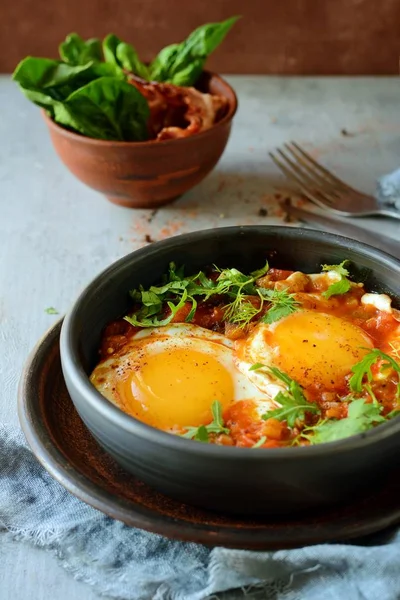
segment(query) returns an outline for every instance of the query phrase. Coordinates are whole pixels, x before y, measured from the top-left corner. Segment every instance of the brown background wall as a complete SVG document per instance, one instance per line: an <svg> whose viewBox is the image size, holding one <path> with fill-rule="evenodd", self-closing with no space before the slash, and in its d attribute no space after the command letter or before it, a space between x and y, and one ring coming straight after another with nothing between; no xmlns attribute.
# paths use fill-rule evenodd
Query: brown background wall
<svg viewBox="0 0 400 600"><path fill-rule="evenodd" d="M400 0L0 0L0 72L11 72L21 58L29 54L39 56L56 56L57 45L68 32L76 31L84 37L103 36L111 31L134 44L144 59L149 59L164 45L181 40L198 25L237 14L243 15L222 46L208 62L209 67L224 73L320 74L398 74L400 47Z"/></svg>

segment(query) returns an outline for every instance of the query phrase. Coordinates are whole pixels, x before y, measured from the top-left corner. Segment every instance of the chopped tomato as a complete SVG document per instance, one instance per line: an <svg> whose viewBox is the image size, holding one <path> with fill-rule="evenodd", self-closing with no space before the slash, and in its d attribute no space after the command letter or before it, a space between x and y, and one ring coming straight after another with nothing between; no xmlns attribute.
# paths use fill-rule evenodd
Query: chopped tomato
<svg viewBox="0 0 400 600"><path fill-rule="evenodd" d="M262 427L262 435L264 435L269 439L277 440L281 440L286 439L289 433L287 426L285 421L280 421L274 418L268 418L264 423Z"/></svg>
<svg viewBox="0 0 400 600"><path fill-rule="evenodd" d="M175 314L171 321L173 323L180 323L185 322L192 308L192 306L190 302L185 302L185 303ZM170 315L171 313L170 309L169 308L168 311ZM167 315L165 316L168 316L168 312Z"/></svg>
<svg viewBox="0 0 400 600"><path fill-rule="evenodd" d="M386 312L382 311L377 311L376 315L363 322L361 326L378 344L384 342L386 337L393 331L398 327L398 323L396 319L390 314Z"/></svg>

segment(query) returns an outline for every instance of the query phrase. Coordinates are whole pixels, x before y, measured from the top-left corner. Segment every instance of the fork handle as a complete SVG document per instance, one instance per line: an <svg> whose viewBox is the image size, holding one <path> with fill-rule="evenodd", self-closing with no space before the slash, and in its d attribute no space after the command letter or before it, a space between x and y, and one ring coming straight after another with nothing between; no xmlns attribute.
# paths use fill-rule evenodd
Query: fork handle
<svg viewBox="0 0 400 600"><path fill-rule="evenodd" d="M399 219L400 221L400 210L393 209L381 209L373 213L373 214L390 217L392 218Z"/></svg>
<svg viewBox="0 0 400 600"><path fill-rule="evenodd" d="M348 220L344 219L339 220L320 212L311 212L292 205L286 206L285 204L284 210L291 215L310 224L314 224L328 230L348 237L351 239L357 240L375 247L399 259L400 259L400 242L393 239L370 231L348 222Z"/></svg>

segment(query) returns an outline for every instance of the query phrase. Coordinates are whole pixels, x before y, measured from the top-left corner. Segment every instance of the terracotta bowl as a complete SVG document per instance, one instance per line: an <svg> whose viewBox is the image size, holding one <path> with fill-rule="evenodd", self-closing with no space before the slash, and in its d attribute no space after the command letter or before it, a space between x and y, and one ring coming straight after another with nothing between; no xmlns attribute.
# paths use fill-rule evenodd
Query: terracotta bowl
<svg viewBox="0 0 400 600"><path fill-rule="evenodd" d="M169 203L199 183L214 167L222 155L230 135L232 120L237 108L237 97L231 86L220 75L204 71L197 86L201 91L223 96L228 100L228 108L226 113L213 127L198 134L184 138L159 142L150 141L142 142L125 142L97 140L70 131L58 125L43 111L43 115L49 129L53 145L60 158L70 171L85 184L102 193L113 203L132 208L154 208Z"/></svg>
<svg viewBox="0 0 400 600"><path fill-rule="evenodd" d="M197 271L214 262L223 267L234 266L246 272L259 268L267 258L274 267L316 272L323 263L336 264L347 258L364 274L366 289L389 293L400 301L400 261L372 247L343 237L307 229L256 226L220 228L173 237L125 256L98 276L83 292L65 319L61 331L61 361L67 389L80 416L97 441L124 468L155 489L179 501L226 513L251 514L293 513L304 510L314 510L335 504L341 505L376 488L384 476L399 464L400 440L400 417L364 433L338 441L307 447L256 449L229 447L198 443L153 428L123 412L103 397L91 384L88 376L98 360L98 351L102 330L111 321L127 313L131 302L127 290L138 287L140 283L146 287L156 282L165 271L170 261L185 265L188 273Z"/></svg>

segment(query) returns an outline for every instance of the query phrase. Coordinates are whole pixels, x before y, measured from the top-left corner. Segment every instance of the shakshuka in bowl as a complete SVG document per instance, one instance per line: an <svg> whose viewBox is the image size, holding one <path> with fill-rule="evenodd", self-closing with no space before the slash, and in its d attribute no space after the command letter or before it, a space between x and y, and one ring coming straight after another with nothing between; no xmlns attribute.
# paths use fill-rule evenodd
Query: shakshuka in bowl
<svg viewBox="0 0 400 600"><path fill-rule="evenodd" d="M367 245L327 233L287 227L232 227L181 235L152 245L124 257L101 274L85 289L64 321L61 336L61 358L66 384L77 411L98 442L124 468L158 490L177 499L214 510L246 514L283 513L348 502L356 495L368 494L397 466L400 443L400 283L400 261Z"/></svg>

